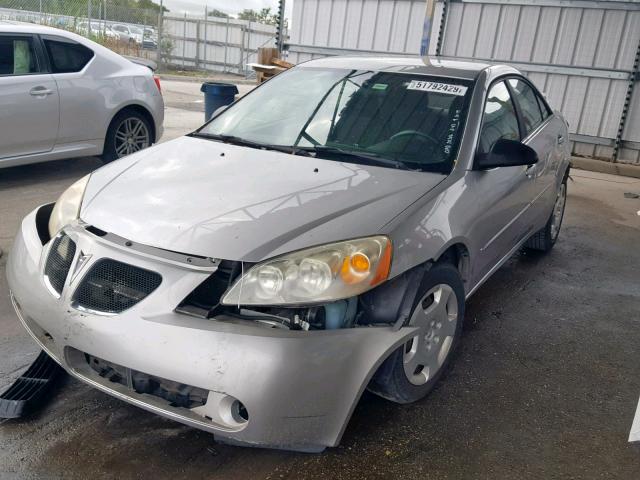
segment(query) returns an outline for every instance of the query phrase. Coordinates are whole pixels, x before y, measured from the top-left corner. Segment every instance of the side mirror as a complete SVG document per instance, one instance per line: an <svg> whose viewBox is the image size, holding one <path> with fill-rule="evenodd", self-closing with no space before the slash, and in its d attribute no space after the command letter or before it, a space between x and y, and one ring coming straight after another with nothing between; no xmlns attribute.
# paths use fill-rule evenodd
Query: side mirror
<svg viewBox="0 0 640 480"><path fill-rule="evenodd" d="M476 154L475 165L477 169L483 170L500 167L532 165L538 163L538 156L535 150L519 141L504 139L499 139L494 145L490 153Z"/></svg>
<svg viewBox="0 0 640 480"><path fill-rule="evenodd" d="M228 110L229 105L224 105L218 108L214 111L209 119L211 119L219 115L225 111L227 108Z"/></svg>

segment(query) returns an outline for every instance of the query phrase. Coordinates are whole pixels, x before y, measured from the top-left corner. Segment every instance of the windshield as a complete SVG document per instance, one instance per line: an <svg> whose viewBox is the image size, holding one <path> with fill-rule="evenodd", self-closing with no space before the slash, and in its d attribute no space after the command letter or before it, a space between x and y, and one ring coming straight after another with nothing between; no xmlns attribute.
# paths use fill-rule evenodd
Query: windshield
<svg viewBox="0 0 640 480"><path fill-rule="evenodd" d="M222 113L196 133L206 136L231 137L252 143L291 148L292 153L303 151L322 158L335 159L335 153L341 154L339 159L356 163L364 159L378 159L378 164L392 167L446 173L450 172L454 164L465 120L468 100L471 94L471 83L462 80L398 73L334 69L296 68L277 76Z"/></svg>
<svg viewBox="0 0 640 480"><path fill-rule="evenodd" d="M130 27L131 32L135 34L141 35L143 33L141 29L137 27Z"/></svg>

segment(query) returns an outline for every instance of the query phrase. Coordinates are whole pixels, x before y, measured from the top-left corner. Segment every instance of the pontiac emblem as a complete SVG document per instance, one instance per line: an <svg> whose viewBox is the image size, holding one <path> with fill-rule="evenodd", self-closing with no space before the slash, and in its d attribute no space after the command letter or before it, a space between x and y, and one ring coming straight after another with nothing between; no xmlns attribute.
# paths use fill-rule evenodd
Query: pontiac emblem
<svg viewBox="0 0 640 480"><path fill-rule="evenodd" d="M88 262L92 256L91 254L86 254L81 251L76 262L72 275L70 283L73 283L75 279L79 273Z"/></svg>

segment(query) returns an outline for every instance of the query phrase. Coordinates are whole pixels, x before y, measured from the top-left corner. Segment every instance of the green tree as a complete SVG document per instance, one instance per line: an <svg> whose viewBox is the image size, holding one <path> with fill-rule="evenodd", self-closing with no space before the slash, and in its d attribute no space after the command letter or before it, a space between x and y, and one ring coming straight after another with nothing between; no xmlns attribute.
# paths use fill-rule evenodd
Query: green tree
<svg viewBox="0 0 640 480"><path fill-rule="evenodd" d="M224 18L228 18L229 16L228 14L224 12L217 9L214 9L208 12L208 16L219 17Z"/></svg>
<svg viewBox="0 0 640 480"><path fill-rule="evenodd" d="M262 8L262 9L258 11L251 9L246 9L238 14L238 19L272 25L278 25L278 17L277 13L272 13L270 8Z"/></svg>

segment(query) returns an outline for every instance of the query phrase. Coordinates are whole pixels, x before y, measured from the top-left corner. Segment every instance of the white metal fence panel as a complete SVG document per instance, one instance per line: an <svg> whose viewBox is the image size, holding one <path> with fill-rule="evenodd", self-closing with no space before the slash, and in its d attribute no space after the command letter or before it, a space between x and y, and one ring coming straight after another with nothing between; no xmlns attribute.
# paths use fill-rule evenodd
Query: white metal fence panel
<svg viewBox="0 0 640 480"><path fill-rule="evenodd" d="M165 15L162 20L162 39L168 42L162 61L169 66L204 70L229 72L243 74L248 72L246 65L257 61L257 50L261 47L275 47L276 26L228 18L208 17L177 16Z"/></svg>
<svg viewBox="0 0 640 480"><path fill-rule="evenodd" d="M289 61L298 63L323 56L353 54L419 54L423 34L426 6L426 0L296 0L293 5L292 26L291 37L288 45Z"/></svg>
<svg viewBox="0 0 640 480"><path fill-rule="evenodd" d="M640 4L639 0L617 1L583 1L577 2L537 0L474 0L442 1L437 2L430 39L429 53L453 57L509 63L521 69L547 96L553 107L562 111L570 124L575 154L610 159L617 154L618 160L640 164L640 97L637 72L637 64L640 53ZM635 92L632 99L626 99L635 74ZM618 132L624 115L627 121L623 132Z"/></svg>

